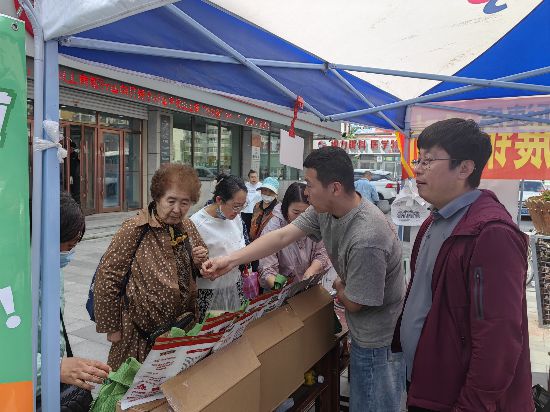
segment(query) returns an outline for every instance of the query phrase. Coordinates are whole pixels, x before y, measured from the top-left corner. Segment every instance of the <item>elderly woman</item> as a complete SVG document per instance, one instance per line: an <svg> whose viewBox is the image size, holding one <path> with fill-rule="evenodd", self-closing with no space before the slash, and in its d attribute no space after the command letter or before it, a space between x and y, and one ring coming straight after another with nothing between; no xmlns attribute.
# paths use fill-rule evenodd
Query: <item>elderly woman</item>
<svg viewBox="0 0 550 412"><path fill-rule="evenodd" d="M96 326L97 332L107 333L107 339L112 343L107 364L115 370L130 356L143 363L151 347L147 340L151 333L161 326L173 324L186 312L197 314L197 291L195 278L201 263L207 258L208 251L194 224L185 217L191 206L198 201L200 193L200 182L194 168L178 164L167 164L156 171L151 182L151 192L152 202L136 216L124 222L121 228L115 235L98 267L94 291ZM125 276L131 268L130 277Z"/></svg>
<svg viewBox="0 0 550 412"><path fill-rule="evenodd" d="M286 277L290 282L299 281L319 273L324 272L331 268L331 264L322 241L317 243L307 237L293 243L276 253L260 260L259 264L260 284L264 289L273 289L276 274L280 274ZM295 182L288 187L281 204L276 205L273 211L273 216L260 235L265 234L285 226L290 223L310 206L305 195L305 187L303 183Z"/></svg>

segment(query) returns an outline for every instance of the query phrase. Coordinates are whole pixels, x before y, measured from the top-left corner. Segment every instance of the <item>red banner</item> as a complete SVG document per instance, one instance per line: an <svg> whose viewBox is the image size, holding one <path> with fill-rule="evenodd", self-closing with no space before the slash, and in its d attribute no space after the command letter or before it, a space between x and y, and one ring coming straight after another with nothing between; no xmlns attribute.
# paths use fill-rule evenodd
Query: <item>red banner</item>
<svg viewBox="0 0 550 412"><path fill-rule="evenodd" d="M494 133L490 135L493 148L493 152L483 173L482 177L488 179L526 179L541 180L550 179L550 133Z"/></svg>
<svg viewBox="0 0 550 412"><path fill-rule="evenodd" d="M493 151L491 156L482 174L482 178L487 179L508 179L519 180L523 179L532 180L545 180L550 179L550 133L494 133L490 134ZM418 157L418 151L416 145L416 139L409 139L409 160L408 165L412 166L410 161Z"/></svg>

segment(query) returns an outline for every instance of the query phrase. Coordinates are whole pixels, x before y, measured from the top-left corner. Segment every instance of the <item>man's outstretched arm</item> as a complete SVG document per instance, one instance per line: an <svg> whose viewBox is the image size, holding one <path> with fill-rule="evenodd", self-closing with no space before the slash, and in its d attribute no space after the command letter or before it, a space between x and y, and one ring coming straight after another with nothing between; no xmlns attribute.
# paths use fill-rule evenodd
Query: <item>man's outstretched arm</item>
<svg viewBox="0 0 550 412"><path fill-rule="evenodd" d="M210 259L202 264L202 274L205 278L214 279L224 274L237 265L250 262L270 255L277 252L292 243L304 237L305 233L293 224L289 224L282 228L269 233L257 239L246 247L229 255Z"/></svg>

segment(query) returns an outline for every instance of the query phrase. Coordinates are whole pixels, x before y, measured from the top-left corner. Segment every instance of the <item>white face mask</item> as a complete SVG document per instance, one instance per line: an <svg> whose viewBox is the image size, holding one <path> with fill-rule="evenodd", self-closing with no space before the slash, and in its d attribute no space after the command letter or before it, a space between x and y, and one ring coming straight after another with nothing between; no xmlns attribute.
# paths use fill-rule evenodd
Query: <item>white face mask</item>
<svg viewBox="0 0 550 412"><path fill-rule="evenodd" d="M271 203L275 198L275 196L263 195L262 196L262 200L266 203Z"/></svg>

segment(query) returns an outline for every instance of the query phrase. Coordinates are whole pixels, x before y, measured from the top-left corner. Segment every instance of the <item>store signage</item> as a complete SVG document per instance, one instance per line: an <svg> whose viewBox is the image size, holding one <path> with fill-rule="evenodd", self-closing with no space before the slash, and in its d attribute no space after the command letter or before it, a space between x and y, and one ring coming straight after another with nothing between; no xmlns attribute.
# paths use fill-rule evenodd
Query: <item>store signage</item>
<svg viewBox="0 0 550 412"><path fill-rule="evenodd" d="M352 139L314 140L313 148L316 149L326 146L340 147L350 154L399 154L399 148L396 139L392 137L386 138L378 138L356 139Z"/></svg>
<svg viewBox="0 0 550 412"><path fill-rule="evenodd" d="M59 73L59 80L60 86L69 87L141 103L149 105L187 113L231 123L238 124L264 130L269 130L271 126L269 121L249 116L228 110L179 97L165 94L149 89L73 69L60 66ZM28 76L32 78L32 64L29 59L27 66Z"/></svg>

